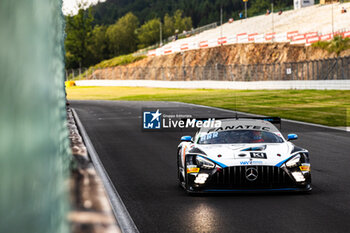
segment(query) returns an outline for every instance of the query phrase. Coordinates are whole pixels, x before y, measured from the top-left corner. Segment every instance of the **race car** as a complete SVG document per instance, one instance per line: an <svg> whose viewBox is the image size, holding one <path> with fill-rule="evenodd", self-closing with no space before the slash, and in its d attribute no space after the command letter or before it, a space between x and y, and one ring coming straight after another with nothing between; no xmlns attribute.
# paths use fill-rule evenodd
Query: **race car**
<svg viewBox="0 0 350 233"><path fill-rule="evenodd" d="M271 118L257 119L249 119L235 118L233 119L224 119L220 120L220 127L203 127L199 129L193 138L190 136L183 136L177 150L178 176L180 185L189 193L224 192L241 192L272 191L302 191L306 192L311 191L311 179L309 153L307 150L299 147L289 141L299 138L296 134L289 134L286 140L278 129L271 122Z"/></svg>

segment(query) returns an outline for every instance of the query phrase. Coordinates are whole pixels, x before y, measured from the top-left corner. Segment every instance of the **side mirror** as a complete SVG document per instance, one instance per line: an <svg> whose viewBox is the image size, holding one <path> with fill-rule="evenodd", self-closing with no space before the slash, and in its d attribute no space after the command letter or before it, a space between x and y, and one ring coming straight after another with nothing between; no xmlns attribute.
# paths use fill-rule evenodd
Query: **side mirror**
<svg viewBox="0 0 350 233"><path fill-rule="evenodd" d="M293 140L294 140L298 139L298 135L294 134L288 134L288 141Z"/></svg>
<svg viewBox="0 0 350 233"><path fill-rule="evenodd" d="M190 136L182 136L181 139L181 141L190 142L192 142L192 137Z"/></svg>

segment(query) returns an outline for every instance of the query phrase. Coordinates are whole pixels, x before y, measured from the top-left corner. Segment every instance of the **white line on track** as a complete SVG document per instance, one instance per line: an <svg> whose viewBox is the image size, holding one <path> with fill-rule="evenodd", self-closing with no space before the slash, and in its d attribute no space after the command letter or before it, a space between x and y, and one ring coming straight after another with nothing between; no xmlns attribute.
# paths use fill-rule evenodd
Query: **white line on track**
<svg viewBox="0 0 350 233"><path fill-rule="evenodd" d="M91 159L95 167L95 168L103 183L108 196L115 216L120 227L123 233L139 233L139 232L135 224L125 206L121 198L110 179L92 143L76 112L73 108L72 110L74 117L79 129L82 136Z"/></svg>

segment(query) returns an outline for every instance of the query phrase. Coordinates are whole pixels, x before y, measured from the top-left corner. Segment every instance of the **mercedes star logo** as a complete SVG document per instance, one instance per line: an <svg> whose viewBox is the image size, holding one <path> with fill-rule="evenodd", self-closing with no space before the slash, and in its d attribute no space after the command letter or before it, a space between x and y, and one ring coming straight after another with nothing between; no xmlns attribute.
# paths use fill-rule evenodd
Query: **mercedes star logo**
<svg viewBox="0 0 350 233"><path fill-rule="evenodd" d="M247 169L246 169L245 173L246 177L247 180L251 181L255 181L258 177L258 172L256 168L251 167Z"/></svg>

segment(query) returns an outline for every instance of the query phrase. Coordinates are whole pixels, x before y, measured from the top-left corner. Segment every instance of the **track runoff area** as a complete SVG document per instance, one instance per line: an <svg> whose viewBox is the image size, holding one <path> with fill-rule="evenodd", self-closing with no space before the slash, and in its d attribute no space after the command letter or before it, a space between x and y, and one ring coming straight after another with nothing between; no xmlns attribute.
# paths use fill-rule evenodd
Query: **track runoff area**
<svg viewBox="0 0 350 233"><path fill-rule="evenodd" d="M350 227L350 210L349 205L350 201L348 179L350 171L347 167L350 163L349 150L350 141L349 132L302 123L283 120L281 131L285 138L288 133L296 133L300 138L294 143L301 147L308 149L310 153L313 191L308 194L280 193L218 194L191 196L185 193L183 189L179 187L177 179L177 157L176 152L181 136L194 134L195 130L174 131L168 130L145 132L142 128L142 115L145 109L159 109L159 113L167 111L184 115L188 114L199 117L234 117L234 112L209 107L180 103L169 102L123 101L70 101L85 128L113 189L120 198L131 220L124 222L134 225L124 227L124 232L287 232L347 232Z"/></svg>

